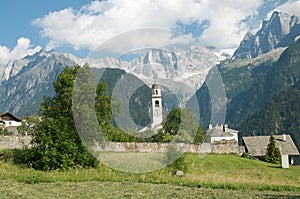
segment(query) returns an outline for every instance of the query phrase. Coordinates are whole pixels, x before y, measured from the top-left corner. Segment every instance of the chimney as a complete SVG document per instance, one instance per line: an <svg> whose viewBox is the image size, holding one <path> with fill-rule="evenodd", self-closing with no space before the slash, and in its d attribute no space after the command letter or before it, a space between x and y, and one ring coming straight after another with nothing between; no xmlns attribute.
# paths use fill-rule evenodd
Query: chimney
<svg viewBox="0 0 300 199"><path fill-rule="evenodd" d="M286 134L284 132L283 137L283 141L286 142Z"/></svg>
<svg viewBox="0 0 300 199"><path fill-rule="evenodd" d="M228 124L224 124L223 127L223 131L226 132L228 131Z"/></svg>
<svg viewBox="0 0 300 199"><path fill-rule="evenodd" d="M212 124L209 124L209 129L210 131L213 127Z"/></svg>

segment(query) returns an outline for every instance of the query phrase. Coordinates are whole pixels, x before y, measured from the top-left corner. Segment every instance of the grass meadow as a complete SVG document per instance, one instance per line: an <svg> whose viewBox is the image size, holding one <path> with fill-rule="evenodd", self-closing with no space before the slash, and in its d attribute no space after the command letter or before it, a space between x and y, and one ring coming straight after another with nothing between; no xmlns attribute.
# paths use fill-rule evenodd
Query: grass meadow
<svg viewBox="0 0 300 199"><path fill-rule="evenodd" d="M184 161L187 166L184 177L177 177L171 168L164 168L155 171L143 173L131 173L118 171L102 164L98 168L90 169L76 169L68 171L38 171L19 165L15 165L9 161L0 160L0 198L296 198L300 198L300 167L293 166L289 169L283 169L279 166L256 160L243 158L233 154L220 155L218 154L209 154L205 156L201 156L198 154L189 153L184 155ZM129 154L123 155L125 160ZM136 158L142 154L134 154Z"/></svg>

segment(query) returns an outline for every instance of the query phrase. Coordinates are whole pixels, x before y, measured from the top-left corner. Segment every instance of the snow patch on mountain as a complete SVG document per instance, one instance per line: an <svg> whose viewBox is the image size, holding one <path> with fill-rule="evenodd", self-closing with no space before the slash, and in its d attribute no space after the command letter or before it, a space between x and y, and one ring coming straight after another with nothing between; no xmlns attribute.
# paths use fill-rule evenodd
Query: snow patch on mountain
<svg viewBox="0 0 300 199"><path fill-rule="evenodd" d="M63 54L67 57L80 65L87 64L91 67L100 68L118 68L123 70L136 76L145 82L153 82L153 80L168 80L176 82L184 83L192 88L197 89L201 87L209 70L222 60L227 58L223 55L227 52L226 50L217 52L216 50L213 51L199 45L194 46L186 50L180 49L175 49L173 52L161 49L150 49L142 56L140 56L129 61L110 57L100 58L101 59L82 58L78 58L70 54Z"/></svg>

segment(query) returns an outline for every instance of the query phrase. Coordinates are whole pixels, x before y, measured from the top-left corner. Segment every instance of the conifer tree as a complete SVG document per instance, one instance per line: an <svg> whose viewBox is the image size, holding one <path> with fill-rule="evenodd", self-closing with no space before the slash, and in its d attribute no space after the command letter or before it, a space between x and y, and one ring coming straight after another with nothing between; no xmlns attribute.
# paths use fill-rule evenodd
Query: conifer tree
<svg viewBox="0 0 300 199"><path fill-rule="evenodd" d="M265 157L265 161L276 164L279 163L280 163L281 157L280 151L278 147L276 145L275 136L274 138L273 133L270 137L268 146L267 147L266 155Z"/></svg>

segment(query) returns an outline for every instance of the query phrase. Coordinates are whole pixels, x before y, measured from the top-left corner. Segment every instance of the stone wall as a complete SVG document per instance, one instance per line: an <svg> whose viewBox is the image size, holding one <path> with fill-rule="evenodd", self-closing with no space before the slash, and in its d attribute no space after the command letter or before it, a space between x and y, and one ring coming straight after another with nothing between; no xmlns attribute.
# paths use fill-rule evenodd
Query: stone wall
<svg viewBox="0 0 300 199"><path fill-rule="evenodd" d="M137 143L127 142L109 142L111 143L101 144L97 144L94 148L95 151L100 151L100 152L104 151L125 152L154 152L158 153L162 152L166 152L169 145L168 143L153 143L141 142ZM200 153L215 153L220 154L233 153L242 154L244 151L244 147L239 147L235 141L235 143L231 142L227 143L228 142L224 142L222 143L218 143L210 144L212 143L194 144L187 144L179 143L175 146L183 152Z"/></svg>
<svg viewBox="0 0 300 199"><path fill-rule="evenodd" d="M19 149L24 147L25 146L30 147L30 142L32 139L32 137L30 136L24 136L18 135L6 136L0 135L0 149Z"/></svg>
<svg viewBox="0 0 300 199"><path fill-rule="evenodd" d="M161 153L166 152L169 145L169 143L160 143L140 142L136 143L132 142L110 142L105 144L101 143L95 145L94 150L99 151L103 151L126 152L150 152ZM209 143L197 144L189 144L179 143L175 145L179 150L183 152L200 153L214 153L218 154L233 153L242 154L244 151L244 147L239 147L236 142L218 142L213 144ZM0 136L0 149L19 149L25 146L30 147L30 142L32 138L29 136L12 135L14 136Z"/></svg>
<svg viewBox="0 0 300 199"><path fill-rule="evenodd" d="M218 141L220 142L216 142L211 145L211 153L219 154L228 153L235 153L240 155L245 152L245 150L244 146L238 146L237 142L235 141Z"/></svg>

